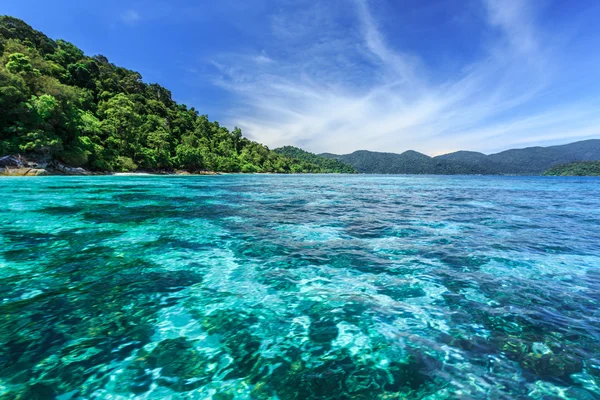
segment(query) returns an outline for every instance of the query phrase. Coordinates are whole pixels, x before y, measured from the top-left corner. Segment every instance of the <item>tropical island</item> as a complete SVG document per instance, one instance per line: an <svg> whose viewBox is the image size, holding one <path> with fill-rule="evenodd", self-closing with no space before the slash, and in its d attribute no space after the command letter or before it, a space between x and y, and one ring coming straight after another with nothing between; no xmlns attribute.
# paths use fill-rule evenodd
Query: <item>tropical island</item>
<svg viewBox="0 0 600 400"><path fill-rule="evenodd" d="M160 85L143 83L140 73L112 64L102 54L90 58L74 45L64 40L53 40L21 20L8 16L0 16L0 156L22 155L5 159L5 167L22 167L22 171L48 171L62 173L79 173L81 168L94 172L132 171L171 172L177 170L258 173L318 173L357 172L352 168L340 162L331 162L307 153L291 157L286 151L276 152L261 144L245 138L239 128L230 130L195 110L173 100L170 91Z"/></svg>

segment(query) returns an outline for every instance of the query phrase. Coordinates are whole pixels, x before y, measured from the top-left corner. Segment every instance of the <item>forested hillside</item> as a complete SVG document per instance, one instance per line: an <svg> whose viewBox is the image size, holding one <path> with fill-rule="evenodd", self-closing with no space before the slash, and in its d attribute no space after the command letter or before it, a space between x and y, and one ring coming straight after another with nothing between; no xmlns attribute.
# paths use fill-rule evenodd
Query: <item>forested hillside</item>
<svg viewBox="0 0 600 400"><path fill-rule="evenodd" d="M330 172L345 173L357 173L357 170L353 166L335 159L327 158L314 154L293 146L285 146L274 150L274 151L284 156L317 165L319 167L323 170Z"/></svg>
<svg viewBox="0 0 600 400"><path fill-rule="evenodd" d="M590 161L588 162L578 162L560 165L554 167L545 172L544 175L549 176L600 176L600 161Z"/></svg>
<svg viewBox="0 0 600 400"><path fill-rule="evenodd" d="M0 21L0 156L19 153L32 157L59 160L68 165L100 171L165 170L179 169L236 172L330 172L314 164L289 158L276 153L262 145L244 138L240 129L229 130L191 108L175 102L168 90L157 84L144 83L139 73L114 65L104 56L89 57L74 45L64 40L53 40L16 18L1 16Z"/></svg>
<svg viewBox="0 0 600 400"><path fill-rule="evenodd" d="M407 151L400 154L376 152L362 150L346 155L337 155L326 153L320 155L327 158L333 158L351 165L357 169L360 173L373 174L465 174L478 173L476 168L445 160L432 158L424 154L414 151Z"/></svg>

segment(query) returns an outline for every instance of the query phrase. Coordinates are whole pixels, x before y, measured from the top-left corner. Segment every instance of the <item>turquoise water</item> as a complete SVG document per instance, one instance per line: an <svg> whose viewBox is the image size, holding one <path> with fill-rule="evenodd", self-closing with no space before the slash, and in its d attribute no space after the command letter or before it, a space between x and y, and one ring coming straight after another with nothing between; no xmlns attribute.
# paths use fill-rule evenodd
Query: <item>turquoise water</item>
<svg viewBox="0 0 600 400"><path fill-rule="evenodd" d="M0 179L0 398L5 399L467 399L600 399L600 179L400 176L225 176L189 177L49 177Z"/></svg>

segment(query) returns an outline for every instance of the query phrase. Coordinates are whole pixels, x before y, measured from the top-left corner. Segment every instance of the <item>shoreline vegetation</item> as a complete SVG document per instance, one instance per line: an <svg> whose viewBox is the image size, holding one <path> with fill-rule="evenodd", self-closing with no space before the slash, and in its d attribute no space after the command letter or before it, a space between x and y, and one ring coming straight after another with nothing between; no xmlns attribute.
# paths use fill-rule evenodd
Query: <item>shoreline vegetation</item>
<svg viewBox="0 0 600 400"><path fill-rule="evenodd" d="M125 176L129 175L136 176L166 176L175 175L179 176L216 175L220 175L234 173L259 174L271 174L271 172L231 172L204 170L186 170L182 169L160 170L147 170L141 169L133 171L94 171L78 167L71 167L53 159L47 160L30 160L21 155L11 155L0 157L0 176L93 176L112 175ZM352 167L343 167L347 171L338 173L355 173ZM297 172L294 174L302 174L302 172ZM311 153L306 153L312 156L315 156Z"/></svg>
<svg viewBox="0 0 600 400"><path fill-rule="evenodd" d="M0 168L0 177L22 177L45 176L191 176L214 175L223 175L228 173L209 171L198 171L192 172L179 170L170 172L153 171L117 172L94 172L85 170L79 173L75 172L64 172L53 170L30 168Z"/></svg>
<svg viewBox="0 0 600 400"><path fill-rule="evenodd" d="M18 154L0 157L0 176L100 176L104 175L135 176L178 176L219 175L235 173L258 174L269 174L273 172L231 172L204 170L186 170L182 169L152 170L139 169L134 171L94 171L80 167L72 167L53 159L28 159L22 155ZM508 176L586 176L591 177L600 176L600 161L582 161L556 165L543 172L543 174L467 174L426 174L429 175L485 175ZM354 174L358 173L353 167L332 159L327 159L291 146L273 150L283 155L293 156L302 161L314 163L318 167L328 171L336 170L338 174ZM398 175L423 175L412 173L400 173ZM289 172L286 174L304 174L301 172ZM385 173L381 175L397 175L392 173Z"/></svg>
<svg viewBox="0 0 600 400"><path fill-rule="evenodd" d="M576 162L565 164L558 165L553 167L545 172L543 176L600 176L600 161L585 161L583 162Z"/></svg>
<svg viewBox="0 0 600 400"><path fill-rule="evenodd" d="M0 156L0 177L7 176L17 177L28 176L191 176L214 175L223 175L240 173L245 174L273 174L269 172L228 172L204 170L189 171L185 170L155 170L117 171L93 171L78 167L71 167L54 160L47 162L38 162L26 160L22 155ZM600 177L600 161L583 161L557 165L544 172L541 176L554 177ZM528 175L506 174L494 174L498 176L526 176ZM336 174L356 174L356 172L341 171ZM422 174L397 174L401 175L424 175ZM483 176L485 174L466 174ZM287 173L291 174L304 174L302 173ZM447 174L432 174L436 175L449 175ZM385 175L397 175L395 174L381 174ZM309 153L311 157L316 155ZM532 174L528 176L540 176Z"/></svg>

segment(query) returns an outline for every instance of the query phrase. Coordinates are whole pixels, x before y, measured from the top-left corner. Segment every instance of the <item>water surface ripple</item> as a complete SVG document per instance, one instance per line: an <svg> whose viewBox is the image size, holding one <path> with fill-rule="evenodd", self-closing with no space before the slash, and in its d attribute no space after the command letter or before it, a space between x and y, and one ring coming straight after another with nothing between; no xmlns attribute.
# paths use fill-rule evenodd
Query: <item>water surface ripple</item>
<svg viewBox="0 0 600 400"><path fill-rule="evenodd" d="M431 176L224 176L186 177L52 177L0 179L0 399L600 399L600 179L585 178L445 177Z"/></svg>

